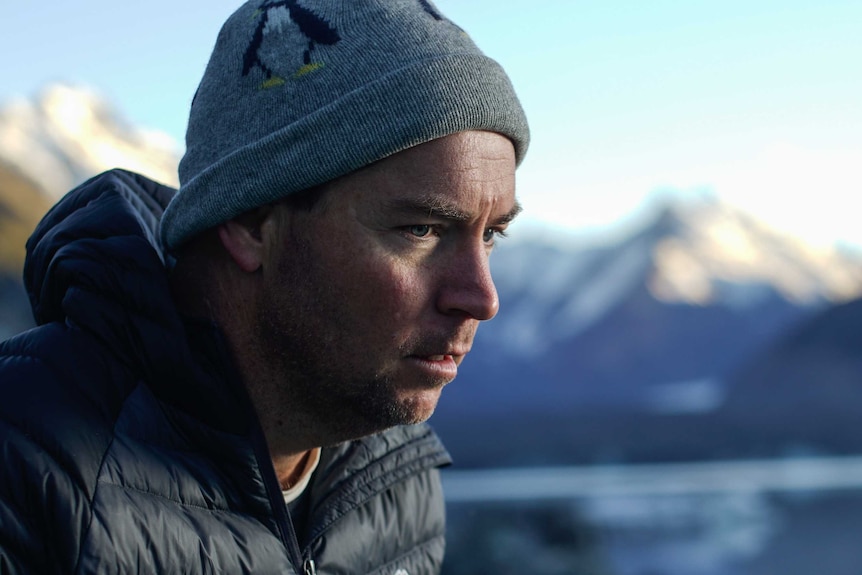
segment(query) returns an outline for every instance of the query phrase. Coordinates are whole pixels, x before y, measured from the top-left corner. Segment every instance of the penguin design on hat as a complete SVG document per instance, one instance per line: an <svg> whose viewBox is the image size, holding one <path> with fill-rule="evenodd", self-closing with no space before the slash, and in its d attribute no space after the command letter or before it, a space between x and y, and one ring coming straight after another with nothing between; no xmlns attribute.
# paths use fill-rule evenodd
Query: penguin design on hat
<svg viewBox="0 0 862 575"><path fill-rule="evenodd" d="M256 66L267 76L260 88L270 88L284 84L285 80L267 65L261 52L265 36L272 31L279 31L289 23L295 24L301 33L307 40L307 45L303 51L302 64L293 74L296 79L322 67L322 63L312 61L311 55L316 45L334 45L341 39L336 29L325 19L299 4L296 0L273 0L263 3L254 15L258 22L244 56L243 69L243 76L248 75Z"/></svg>

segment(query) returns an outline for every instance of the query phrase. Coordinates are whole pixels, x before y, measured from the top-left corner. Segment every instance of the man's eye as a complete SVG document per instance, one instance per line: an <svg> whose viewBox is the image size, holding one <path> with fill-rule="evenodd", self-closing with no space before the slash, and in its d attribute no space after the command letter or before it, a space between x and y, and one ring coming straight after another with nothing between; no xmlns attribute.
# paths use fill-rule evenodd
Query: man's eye
<svg viewBox="0 0 862 575"><path fill-rule="evenodd" d="M430 234L432 229L430 225L412 225L407 228L407 231L411 234L417 237L425 237Z"/></svg>
<svg viewBox="0 0 862 575"><path fill-rule="evenodd" d="M483 238L484 243L493 243L497 237L505 237L506 233L502 230L492 228L488 228L484 231Z"/></svg>

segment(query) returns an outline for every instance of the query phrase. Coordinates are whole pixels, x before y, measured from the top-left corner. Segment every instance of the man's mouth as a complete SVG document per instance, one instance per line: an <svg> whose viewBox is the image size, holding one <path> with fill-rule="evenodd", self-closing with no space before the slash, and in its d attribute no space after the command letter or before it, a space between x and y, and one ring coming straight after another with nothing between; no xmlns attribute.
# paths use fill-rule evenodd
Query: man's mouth
<svg viewBox="0 0 862 575"><path fill-rule="evenodd" d="M450 340L443 340L435 344L431 343L423 346L417 346L409 356L422 362L427 362L427 367L432 369L448 371L452 371L454 375L464 358L470 350L471 346L469 342L458 342Z"/></svg>

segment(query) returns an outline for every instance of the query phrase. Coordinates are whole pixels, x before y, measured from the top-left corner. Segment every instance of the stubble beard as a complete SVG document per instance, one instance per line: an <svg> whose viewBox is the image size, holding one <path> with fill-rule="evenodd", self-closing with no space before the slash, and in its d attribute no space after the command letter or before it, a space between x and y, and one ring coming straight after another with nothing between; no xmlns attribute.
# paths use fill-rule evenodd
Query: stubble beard
<svg viewBox="0 0 862 575"><path fill-rule="evenodd" d="M416 414L408 404L398 401L395 393L396 385L390 375L371 371L362 374L350 361L362 352L350 348L349 338L343 336L360 330L337 307L345 298L324 278L319 277L310 246L295 239L291 243L291 253L281 259L277 281L270 281L257 320L260 345L264 348L265 361L269 362L277 376L269 391L270 401L276 402L285 419L313 426L318 445L329 445L371 434L396 425L417 423L425 418Z"/></svg>

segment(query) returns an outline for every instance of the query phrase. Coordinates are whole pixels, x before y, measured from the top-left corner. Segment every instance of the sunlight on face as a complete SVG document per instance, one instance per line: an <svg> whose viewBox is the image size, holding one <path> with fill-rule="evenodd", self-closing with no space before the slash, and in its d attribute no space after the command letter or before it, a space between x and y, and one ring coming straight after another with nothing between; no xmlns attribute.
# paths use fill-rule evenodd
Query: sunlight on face
<svg viewBox="0 0 862 575"><path fill-rule="evenodd" d="M292 413L301 412L322 428L320 435L334 441L361 436L393 425L423 421L433 413L443 387L456 377L459 365L470 350L478 324L496 315L499 303L488 260L495 241L519 210L514 191L515 151L508 138L489 132L461 132L406 150L332 183L326 190L325 206L307 213L283 212L288 232L280 235L263 275L267 278L266 297L259 321L260 340L267 349L269 363L280 366L275 402L289 407Z"/></svg>

